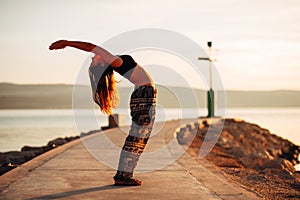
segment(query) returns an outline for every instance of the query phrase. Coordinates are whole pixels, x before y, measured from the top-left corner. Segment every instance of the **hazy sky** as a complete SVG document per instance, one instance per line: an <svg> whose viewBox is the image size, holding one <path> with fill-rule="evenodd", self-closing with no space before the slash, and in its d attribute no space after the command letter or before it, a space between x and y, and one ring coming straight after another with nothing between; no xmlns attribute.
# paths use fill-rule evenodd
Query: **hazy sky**
<svg viewBox="0 0 300 200"><path fill-rule="evenodd" d="M18 0L1 0L0 13L0 42L1 46L0 53L1 64L0 75L0 82L27 83L74 83L80 68L90 54L72 49L53 52L47 49L50 43L58 39L81 40L101 44L115 35L131 30L143 28L159 28L175 31L188 37L205 48L208 40L213 41L213 56L218 59L215 64L220 75L225 89L256 90L291 89L300 90L300 0L163 0L93 0L88 1L70 0Z"/></svg>

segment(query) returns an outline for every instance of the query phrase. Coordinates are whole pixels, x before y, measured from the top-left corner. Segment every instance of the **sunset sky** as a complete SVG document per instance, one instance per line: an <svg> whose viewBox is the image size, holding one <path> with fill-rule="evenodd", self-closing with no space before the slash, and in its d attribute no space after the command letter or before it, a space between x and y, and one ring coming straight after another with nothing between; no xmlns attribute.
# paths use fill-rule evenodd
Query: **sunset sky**
<svg viewBox="0 0 300 200"><path fill-rule="evenodd" d="M0 53L1 64L0 73L0 82L9 82L22 84L41 83L60 83L73 84L82 65L90 54L72 49L53 52L48 50L48 46L54 41L58 39L80 40L100 44L114 36L127 31L144 28L155 28L172 30L188 37L200 45L206 50L206 41L213 41L213 57L217 59L215 65L222 79L224 88L228 90L270 90L283 89L300 90L300 0L165 0L93 0L89 1L69 0L26 0L28 1L2 0L0 8L0 42L1 46ZM155 63L160 64L159 59Z"/></svg>

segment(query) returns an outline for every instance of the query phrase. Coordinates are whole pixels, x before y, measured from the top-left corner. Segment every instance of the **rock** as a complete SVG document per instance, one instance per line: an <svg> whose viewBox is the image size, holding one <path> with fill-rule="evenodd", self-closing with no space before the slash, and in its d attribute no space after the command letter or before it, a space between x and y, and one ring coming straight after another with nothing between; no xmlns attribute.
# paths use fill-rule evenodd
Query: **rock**
<svg viewBox="0 0 300 200"><path fill-rule="evenodd" d="M275 157L280 157L278 156L282 155L282 149L276 148L271 148L266 150L270 153L269 154L274 156Z"/></svg>
<svg viewBox="0 0 300 200"><path fill-rule="evenodd" d="M296 171L293 165L290 161L286 160L287 159L277 158L272 160L260 158L254 161L253 162L249 167L257 170L262 170L270 168L271 169L277 169L284 170L290 172L294 172Z"/></svg>
<svg viewBox="0 0 300 200"><path fill-rule="evenodd" d="M67 143L67 140L63 138L58 138L54 140L53 140L49 142L48 142L47 146L50 147L55 148L56 147Z"/></svg>
<svg viewBox="0 0 300 200"><path fill-rule="evenodd" d="M294 174L294 176L300 183L300 172L298 171L297 170Z"/></svg>
<svg viewBox="0 0 300 200"><path fill-rule="evenodd" d="M179 144L183 144L182 145L187 143L188 134L186 132L187 128L183 127L181 127L176 134L177 140Z"/></svg>
<svg viewBox="0 0 300 200"><path fill-rule="evenodd" d="M85 133L86 132L82 132L80 135L80 137L84 137L90 135L101 131L101 129L97 130L93 130ZM79 138L79 136L76 136L76 138Z"/></svg>
<svg viewBox="0 0 300 200"><path fill-rule="evenodd" d="M4 163L0 165L0 176L5 173L17 167L18 166L11 164L13 163Z"/></svg>
<svg viewBox="0 0 300 200"><path fill-rule="evenodd" d="M21 148L21 151L31 151L44 152L50 150L48 148L44 147L37 147L25 146Z"/></svg>

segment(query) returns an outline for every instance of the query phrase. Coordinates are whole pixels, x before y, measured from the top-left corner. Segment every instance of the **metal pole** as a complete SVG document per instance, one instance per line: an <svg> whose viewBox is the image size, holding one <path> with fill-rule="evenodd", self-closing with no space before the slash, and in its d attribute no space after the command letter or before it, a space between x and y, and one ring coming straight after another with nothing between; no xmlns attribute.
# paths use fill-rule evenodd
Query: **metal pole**
<svg viewBox="0 0 300 200"><path fill-rule="evenodd" d="M212 60L211 56L212 52L211 51L212 43L210 40L208 43L207 41L209 56L210 57L206 58L201 57L197 59L202 60L208 60L209 62L210 82L209 80L210 84L209 86L210 88L207 92L207 105L208 113L207 117L213 117L215 116L214 112L215 108L215 101L213 87L212 70Z"/></svg>
<svg viewBox="0 0 300 200"><path fill-rule="evenodd" d="M210 89L212 89L213 88L212 83L212 65L211 52L212 42L207 42L207 44L209 48L208 49L209 63L210 77Z"/></svg>
<svg viewBox="0 0 300 200"><path fill-rule="evenodd" d="M214 116L215 105L215 101L213 88L212 71L212 59L211 54L212 42L210 41L208 42L207 42L209 54L209 60L210 76L210 90L208 92L208 116L206 117L214 117L215 115Z"/></svg>

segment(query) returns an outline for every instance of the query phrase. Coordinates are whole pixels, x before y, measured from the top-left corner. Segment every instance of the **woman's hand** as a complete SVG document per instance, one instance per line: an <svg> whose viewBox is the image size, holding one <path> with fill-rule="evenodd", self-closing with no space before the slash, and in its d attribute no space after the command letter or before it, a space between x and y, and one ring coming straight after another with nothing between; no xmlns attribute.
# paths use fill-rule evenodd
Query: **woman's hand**
<svg viewBox="0 0 300 200"><path fill-rule="evenodd" d="M49 46L49 49L52 50L63 49L68 46L68 41L66 40L61 40L57 41L53 43Z"/></svg>

